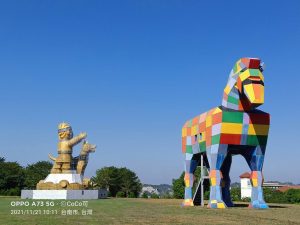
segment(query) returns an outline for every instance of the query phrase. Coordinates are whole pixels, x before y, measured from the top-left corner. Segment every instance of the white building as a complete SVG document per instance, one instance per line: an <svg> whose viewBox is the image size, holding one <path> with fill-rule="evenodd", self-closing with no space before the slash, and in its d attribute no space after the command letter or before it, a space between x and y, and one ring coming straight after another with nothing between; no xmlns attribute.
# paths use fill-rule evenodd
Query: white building
<svg viewBox="0 0 300 225"><path fill-rule="evenodd" d="M241 199L246 198L246 197L251 198L252 187L250 179L250 173L246 172L241 175L240 174L241 190Z"/></svg>
<svg viewBox="0 0 300 225"><path fill-rule="evenodd" d="M241 175L240 174L241 190L241 199L247 197L251 198L252 187L250 179L251 175L250 173L246 172ZM264 182L262 186L265 188L269 188L276 189L286 186L286 185L278 183L279 182Z"/></svg>

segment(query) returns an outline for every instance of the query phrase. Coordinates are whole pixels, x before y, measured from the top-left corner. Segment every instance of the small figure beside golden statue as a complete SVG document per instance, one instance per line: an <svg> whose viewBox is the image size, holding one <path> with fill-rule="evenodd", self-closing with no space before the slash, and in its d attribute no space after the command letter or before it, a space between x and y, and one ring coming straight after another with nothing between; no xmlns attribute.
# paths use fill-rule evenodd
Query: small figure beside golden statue
<svg viewBox="0 0 300 225"><path fill-rule="evenodd" d="M56 158L49 154L49 157L54 163L50 173L45 180L41 180L37 185L37 190L54 190L69 189L74 190L85 189L90 186L90 182L88 178L83 178L85 169L87 165L89 153L95 152L96 145L92 145L88 143L85 139L87 137L87 133L81 133L74 137L72 127L68 123L64 122L58 125L58 137L59 141L57 147L57 151L58 155ZM74 146L80 143L83 142L82 147L79 156L75 157L72 156Z"/></svg>

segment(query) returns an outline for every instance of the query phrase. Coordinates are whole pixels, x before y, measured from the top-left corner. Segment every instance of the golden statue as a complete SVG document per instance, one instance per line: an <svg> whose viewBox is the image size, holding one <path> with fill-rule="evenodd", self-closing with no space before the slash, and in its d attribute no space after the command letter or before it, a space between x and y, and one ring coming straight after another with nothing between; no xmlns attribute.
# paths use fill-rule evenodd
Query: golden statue
<svg viewBox="0 0 300 225"><path fill-rule="evenodd" d="M51 170L51 173L47 176L45 180L41 180L37 185L37 190L52 190L71 189L75 190L88 188L91 184L89 178L83 178L86 166L87 166L89 153L95 152L96 146L88 143L85 139L88 135L85 133L81 133L77 136L73 137L72 127L67 123L64 122L59 124L58 129L58 135L59 139L58 148L58 157L54 157L49 154L49 158L55 162ZM72 148L76 145L82 141L84 140L79 156L72 158Z"/></svg>
<svg viewBox="0 0 300 225"><path fill-rule="evenodd" d="M58 148L58 157L54 160L54 164L51 173L71 173L72 151L73 146L76 145L88 136L87 135L86 133L81 133L77 136L73 137L73 134L72 127L67 123L64 122L59 124L58 128L58 132L59 142L57 146ZM50 155L49 154L49 158L53 160L55 158Z"/></svg>

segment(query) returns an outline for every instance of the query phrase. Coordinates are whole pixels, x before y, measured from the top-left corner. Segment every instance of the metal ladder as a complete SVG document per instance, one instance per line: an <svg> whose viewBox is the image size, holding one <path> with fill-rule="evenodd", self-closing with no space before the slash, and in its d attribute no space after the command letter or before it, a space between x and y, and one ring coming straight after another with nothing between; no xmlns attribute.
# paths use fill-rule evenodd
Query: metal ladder
<svg viewBox="0 0 300 225"><path fill-rule="evenodd" d="M200 179L197 186L195 193L193 197L193 201L194 205L201 205L203 208L204 206L204 189L208 187L209 185L209 176L208 176L204 174L208 174L208 170L204 165L203 159L203 155L201 153L201 162L200 166L201 170L201 174Z"/></svg>

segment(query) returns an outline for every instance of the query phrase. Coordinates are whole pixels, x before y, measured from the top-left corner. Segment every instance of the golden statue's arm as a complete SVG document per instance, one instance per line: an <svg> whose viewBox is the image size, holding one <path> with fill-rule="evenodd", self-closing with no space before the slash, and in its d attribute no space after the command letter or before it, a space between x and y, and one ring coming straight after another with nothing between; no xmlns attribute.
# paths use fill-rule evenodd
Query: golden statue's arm
<svg viewBox="0 0 300 225"><path fill-rule="evenodd" d="M72 138L73 139L68 140L68 144L69 146L73 146L77 144L85 138L87 137L87 134L85 133L80 133L79 135Z"/></svg>

